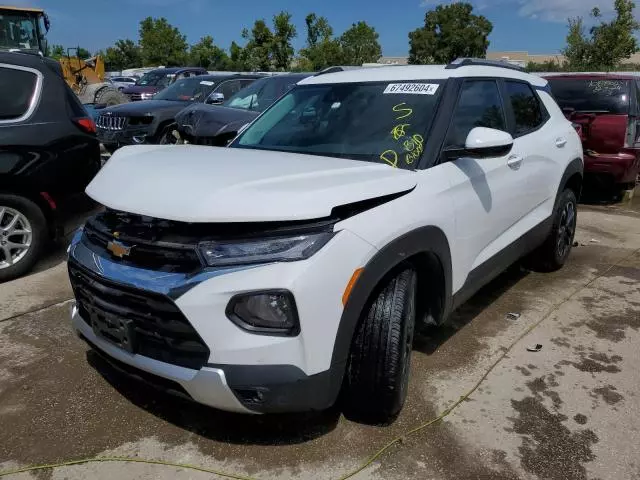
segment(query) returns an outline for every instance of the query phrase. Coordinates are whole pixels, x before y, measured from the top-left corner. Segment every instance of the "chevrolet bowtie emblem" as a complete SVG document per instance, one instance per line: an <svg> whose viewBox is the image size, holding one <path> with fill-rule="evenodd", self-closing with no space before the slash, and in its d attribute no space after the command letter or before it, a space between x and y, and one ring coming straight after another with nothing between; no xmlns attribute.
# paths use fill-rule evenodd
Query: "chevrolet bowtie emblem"
<svg viewBox="0 0 640 480"><path fill-rule="evenodd" d="M121 258L130 255L132 247L128 247L124 245L119 242L114 241L110 241L107 245L107 250L109 250L114 257Z"/></svg>

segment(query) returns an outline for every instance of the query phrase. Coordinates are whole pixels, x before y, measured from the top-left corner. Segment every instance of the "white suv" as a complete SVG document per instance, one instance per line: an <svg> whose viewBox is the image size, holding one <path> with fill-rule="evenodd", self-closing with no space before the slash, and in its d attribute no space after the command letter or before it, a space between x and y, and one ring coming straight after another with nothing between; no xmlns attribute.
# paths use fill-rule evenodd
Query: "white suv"
<svg viewBox="0 0 640 480"><path fill-rule="evenodd" d="M305 79L261 115L226 148L194 146L139 146L123 148L114 154L86 191L107 209L89 220L71 244L68 267L76 298L71 320L79 335L115 365L151 383L220 409L250 413L319 410L333 405L341 392L345 412L369 419L390 420L400 411L406 395L415 326L444 323L452 310L509 265L526 255L533 267L550 270L563 266L572 246L583 169L581 141L549 93L546 80L502 65L466 59L447 66L386 67L326 74Z"/></svg>

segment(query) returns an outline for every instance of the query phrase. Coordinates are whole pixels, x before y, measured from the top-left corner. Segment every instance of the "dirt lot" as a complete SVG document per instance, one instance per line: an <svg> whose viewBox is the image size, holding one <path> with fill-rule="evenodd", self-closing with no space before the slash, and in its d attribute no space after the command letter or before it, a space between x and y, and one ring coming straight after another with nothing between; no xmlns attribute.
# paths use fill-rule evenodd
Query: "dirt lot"
<svg viewBox="0 0 640 480"><path fill-rule="evenodd" d="M199 466L263 479L289 478L336 479L354 470L391 439L404 437L354 478L487 479L640 479L640 348L640 211L630 206L581 208L576 247L565 270L551 275L536 274L515 268L501 276L456 313L452 326L420 338L415 347L410 396L405 410L393 425L381 427L361 425L345 420L337 409L318 415L247 417L223 413L171 398L118 376L75 337L69 325L70 292L61 251L51 256L33 276L0 286L0 472L24 466L91 457L133 457ZM172 466L112 462L79 465L7 476L12 479L153 478L206 479L215 475ZM411 435L406 433L444 412L480 381L495 363L477 389L442 420ZM537 354L526 350L533 344L543 345ZM506 317L511 311L521 315L516 319Z"/></svg>

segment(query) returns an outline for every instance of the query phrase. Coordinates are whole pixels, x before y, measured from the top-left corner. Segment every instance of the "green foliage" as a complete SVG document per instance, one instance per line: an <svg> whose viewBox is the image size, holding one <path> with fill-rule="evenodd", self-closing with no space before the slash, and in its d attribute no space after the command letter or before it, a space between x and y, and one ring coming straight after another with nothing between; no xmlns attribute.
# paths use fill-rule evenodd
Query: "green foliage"
<svg viewBox="0 0 640 480"><path fill-rule="evenodd" d="M247 40L247 44L244 49L244 56L246 63L251 71L270 71L272 62L272 52L273 34L266 24L264 20L256 20L251 31L244 29L242 33L243 39Z"/></svg>
<svg viewBox="0 0 640 480"><path fill-rule="evenodd" d="M75 52L76 56L81 59L87 59L91 57L92 56L90 51L82 47L78 46L76 51ZM74 52L72 50L72 56Z"/></svg>
<svg viewBox="0 0 640 480"><path fill-rule="evenodd" d="M234 41L233 41L229 49L229 59L227 67L227 70L232 71L246 71L250 70L247 59L247 54L246 50L241 47Z"/></svg>
<svg viewBox="0 0 640 480"><path fill-rule="evenodd" d="M274 66L276 70L285 71L289 69L294 53L294 49L291 43L292 39L298 35L295 27L291 22L292 15L287 12L283 11L273 17L273 25L274 29L271 49L272 49L273 60Z"/></svg>
<svg viewBox="0 0 640 480"><path fill-rule="evenodd" d="M108 47L104 55L104 59L107 70L116 71L121 71L126 69L140 67L142 63L141 49L135 42L129 39L125 39L123 40L118 40L113 47Z"/></svg>
<svg viewBox="0 0 640 480"><path fill-rule="evenodd" d="M566 63L562 63L552 60L541 62L542 63L530 62L527 64L526 69L529 72L560 72L567 71L568 67Z"/></svg>
<svg viewBox="0 0 640 480"><path fill-rule="evenodd" d="M189 54L189 62L190 66L196 66L205 68L209 70L226 70L229 65L229 59L226 52L218 46L214 45L214 39L210 36L206 36L201 38L197 44L192 45Z"/></svg>
<svg viewBox="0 0 640 480"><path fill-rule="evenodd" d="M48 52L47 56L55 60L59 60L62 57L66 55L66 51L63 45L58 44L54 44L48 47L49 52Z"/></svg>
<svg viewBox="0 0 640 480"><path fill-rule="evenodd" d="M433 10L428 11L425 16L425 26L409 33L410 49L409 64L446 64L460 57L471 57L484 58L489 44L488 37L493 29L492 23L482 15L473 15L473 5L463 2L458 2L448 5L439 5Z"/></svg>
<svg viewBox="0 0 640 480"><path fill-rule="evenodd" d="M140 22L140 27L139 31L140 39L140 44L142 51L142 62L144 66L155 66L159 65L170 66L179 66L185 64L188 56L187 53L188 45L185 36L176 28L171 25L164 17L157 19L148 17Z"/></svg>
<svg viewBox="0 0 640 480"><path fill-rule="evenodd" d="M344 32L340 39L340 44L342 48L343 62L350 65L361 65L364 63L376 62L380 57L382 53L381 47L378 41L379 36L373 27L369 26L366 22L361 21L356 24L353 24L351 28Z"/></svg>
<svg viewBox="0 0 640 480"><path fill-rule="evenodd" d="M628 58L640 49L635 34L640 29L640 25L634 18L635 3L631 0L615 0L614 5L616 13L615 18L608 22L602 21L589 29L589 35L586 35L583 19L579 17L569 19L569 31L567 37L567 45L563 52L571 69L576 70L605 71L616 70L624 59ZM596 7L592 10L591 15L593 19L598 20L602 18L600 10Z"/></svg>
<svg viewBox="0 0 640 480"><path fill-rule="evenodd" d="M317 71L333 65L339 65L343 63L342 47L339 40L333 38L333 30L325 17L318 17L313 13L306 16L307 38L307 43L306 47L300 50L300 57L298 60L297 71Z"/></svg>

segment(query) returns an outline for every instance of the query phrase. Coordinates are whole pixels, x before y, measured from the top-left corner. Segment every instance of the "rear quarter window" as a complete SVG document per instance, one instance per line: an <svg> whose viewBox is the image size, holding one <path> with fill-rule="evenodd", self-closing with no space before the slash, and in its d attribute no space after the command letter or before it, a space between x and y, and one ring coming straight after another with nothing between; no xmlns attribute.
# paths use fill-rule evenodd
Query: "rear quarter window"
<svg viewBox="0 0 640 480"><path fill-rule="evenodd" d="M0 121L10 121L19 119L28 113L30 107L35 100L37 81L38 78L36 74L30 71L21 70L13 68L0 67Z"/></svg>
<svg viewBox="0 0 640 480"><path fill-rule="evenodd" d="M593 78L550 78L549 82L554 97L562 109L570 109L579 112L596 113L629 114L630 101L630 81L621 79Z"/></svg>

